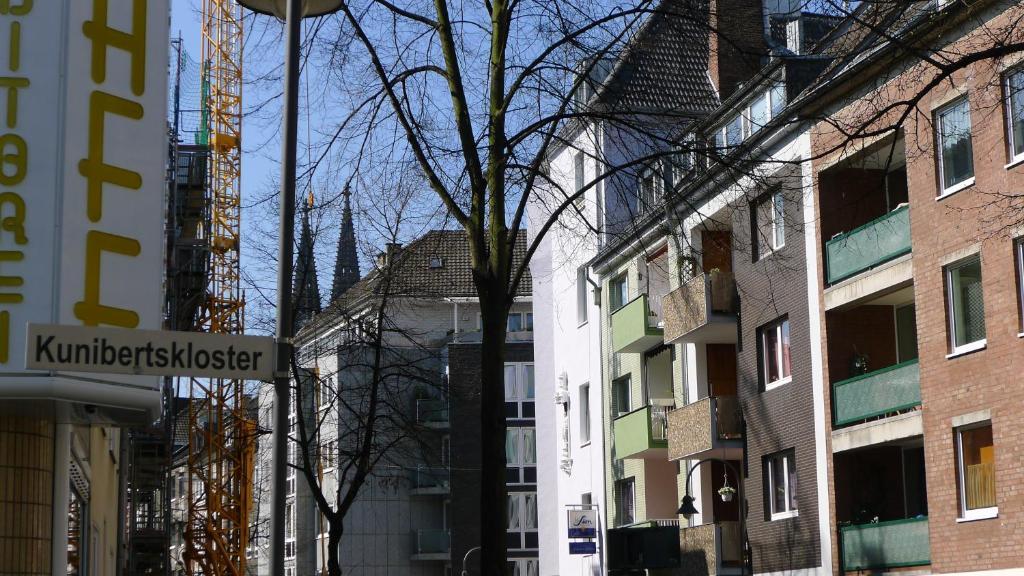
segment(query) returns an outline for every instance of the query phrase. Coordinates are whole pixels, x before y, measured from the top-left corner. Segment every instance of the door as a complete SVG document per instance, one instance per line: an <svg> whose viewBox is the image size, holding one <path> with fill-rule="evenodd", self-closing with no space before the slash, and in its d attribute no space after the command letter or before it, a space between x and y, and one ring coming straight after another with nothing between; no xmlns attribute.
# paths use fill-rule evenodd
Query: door
<svg viewBox="0 0 1024 576"><path fill-rule="evenodd" d="M736 349L734 344L706 344L707 371L709 394L713 396L736 396L737 387Z"/></svg>
<svg viewBox="0 0 1024 576"><path fill-rule="evenodd" d="M701 232L701 238L703 254L702 259L702 270L705 274L716 268L723 272L732 272L731 261L731 232L727 231L718 231L706 230Z"/></svg>

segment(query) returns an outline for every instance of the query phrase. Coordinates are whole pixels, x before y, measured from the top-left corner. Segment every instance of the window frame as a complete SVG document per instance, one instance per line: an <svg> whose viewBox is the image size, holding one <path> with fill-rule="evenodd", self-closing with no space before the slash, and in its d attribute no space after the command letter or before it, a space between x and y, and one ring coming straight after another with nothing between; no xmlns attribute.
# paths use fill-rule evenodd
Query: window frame
<svg viewBox="0 0 1024 576"><path fill-rule="evenodd" d="M963 453L963 447L962 436L963 432L985 427L992 428L991 419L967 424L954 428L955 452L954 456L958 483L957 499L958 507L957 521L961 522L997 518L998 514L998 504L990 507L967 509L966 481ZM993 428L993 448L995 441ZM993 483L997 482L994 476Z"/></svg>
<svg viewBox="0 0 1024 576"><path fill-rule="evenodd" d="M785 209L786 201L783 192L779 189L773 189L758 197L753 206L753 235L755 239L756 253L756 261L759 261L786 247L785 223L786 219ZM770 206L767 230L770 234L766 237L762 232L760 218L761 207L766 204ZM781 242L777 241L781 235Z"/></svg>
<svg viewBox="0 0 1024 576"><path fill-rule="evenodd" d="M530 491L516 491L508 492L507 496L506 507L508 507L511 500L516 500L519 511L519 518L517 519L516 526L511 526L513 519L509 516L506 528L506 533L514 533L520 535L519 541L524 544L527 542L526 533L539 533L539 516L537 491L532 490ZM535 516L533 516L533 527L529 527L526 512L528 508L527 504L531 496L533 501L533 509ZM535 550L538 548L518 548L509 546L513 550Z"/></svg>
<svg viewBox="0 0 1024 576"><path fill-rule="evenodd" d="M536 391L535 370L533 362L506 362L503 367L504 372L512 368L516 380L514 386L513 394L509 397L507 383L503 382L504 403L514 403L517 405L516 412L516 417L508 416L508 419L523 420L535 419L536 416L527 416L523 406L528 403L535 406L536 398ZM528 383L527 373L532 373L533 383L532 397L528 395L529 381Z"/></svg>
<svg viewBox="0 0 1024 576"><path fill-rule="evenodd" d="M585 178L586 167L585 156L582 150L573 153L573 195L577 194L582 190L585 185L586 177ZM572 200L577 209L581 210L585 205L586 193L577 196Z"/></svg>
<svg viewBox="0 0 1024 576"><path fill-rule="evenodd" d="M937 172L939 191L937 198L944 198L971 186L975 183L976 175L973 159L973 121L971 117L970 100L966 94L936 109L933 114L933 122L935 137ZM967 105L967 116L969 125L971 149L970 161L971 165L971 176L946 188L944 172L945 168L943 136L943 116L962 104Z"/></svg>
<svg viewBox="0 0 1024 576"><path fill-rule="evenodd" d="M784 315L762 326L758 331L759 361L759 368L763 391L769 391L784 385L792 381L792 335L788 315ZM778 338L777 359L780 378L775 380L769 380L768 368L767 343L767 335L771 331L775 332ZM789 356L789 374L784 374L784 352L783 339L784 333L783 326L787 326L785 332L790 335Z"/></svg>
<svg viewBox="0 0 1024 576"><path fill-rule="evenodd" d="M589 403L590 395L590 383L587 382L580 385L578 391L579 414L580 442L580 446L588 446L591 442L591 435L590 431L591 421L590 407Z"/></svg>
<svg viewBox="0 0 1024 576"><path fill-rule="evenodd" d="M1014 253L1014 258L1016 266L1017 293L1018 313L1018 321L1019 337L1024 337L1024 235L1014 239L1013 243Z"/></svg>
<svg viewBox="0 0 1024 576"><path fill-rule="evenodd" d="M627 272L623 273L613 277L609 280L609 307L612 314L630 302L629 295L629 276ZM617 293L614 287L620 284L623 286L621 293ZM623 301L615 302L616 296Z"/></svg>
<svg viewBox="0 0 1024 576"><path fill-rule="evenodd" d="M979 252L944 265L943 270L943 277L944 281L949 349L947 359L971 352L983 349L987 346L987 326L984 338L962 344L957 343L956 307L954 303L953 278L953 272L975 261L981 269L981 256ZM982 285L982 315L984 319L984 287L983 280L984 276L982 272L980 281Z"/></svg>
<svg viewBox="0 0 1024 576"><path fill-rule="evenodd" d="M1004 72L1002 78L1002 83L1004 91L1004 98L1006 118L1007 149L1009 161L1007 165L1008 167L1024 161L1024 142L1019 143L1015 141L1014 134L1013 93L1010 84L1011 77L1018 76L1022 77L1022 85L1024 85L1024 66L1018 65ZM1015 153L1015 148L1017 144L1021 144L1021 153ZM1024 100L1024 90L1021 90L1020 99ZM1021 118L1021 122L1024 123L1024 118Z"/></svg>
<svg viewBox="0 0 1024 576"><path fill-rule="evenodd" d="M616 526L622 527L630 525L636 522L636 502L635 477L628 477L616 481ZM629 509L630 513L629 522L624 522L626 498L625 497L626 492L625 487L629 487Z"/></svg>
<svg viewBox="0 0 1024 576"><path fill-rule="evenodd" d="M664 198L665 180L664 175L659 162L652 162L644 166L640 172L637 185L638 207L637 211L639 215L649 214L655 210ZM647 183L650 182L650 191L647 190Z"/></svg>
<svg viewBox="0 0 1024 576"><path fill-rule="evenodd" d="M626 374L612 380L612 401L615 405L611 407L618 409L612 416L613 420L632 412L632 379L630 374ZM624 412L618 404L616 391L618 386L622 386L627 391L628 405Z"/></svg>
<svg viewBox="0 0 1024 576"><path fill-rule="evenodd" d="M586 266L582 266L577 269L576 287L577 309L577 327L582 326L588 323L589 319L589 303L587 299L589 293L587 280L588 276L588 271Z"/></svg>
<svg viewBox="0 0 1024 576"><path fill-rule="evenodd" d="M766 509L769 521L774 521L797 517L800 513L798 504L790 509L790 504L796 499L795 488L791 487L793 483L790 477L790 462L792 462L792 474L795 479L797 475L795 461L795 450L789 449L765 456L764 464L765 484L767 492L767 504ZM775 511L775 500L774 469L778 462L783 464L785 472L783 478L785 482L784 491L787 509L782 511Z"/></svg>

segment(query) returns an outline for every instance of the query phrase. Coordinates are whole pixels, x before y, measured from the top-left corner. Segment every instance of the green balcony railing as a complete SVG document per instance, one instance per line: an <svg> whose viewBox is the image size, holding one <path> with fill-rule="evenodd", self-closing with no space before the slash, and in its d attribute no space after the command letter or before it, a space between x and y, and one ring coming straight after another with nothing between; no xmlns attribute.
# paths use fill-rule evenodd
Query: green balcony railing
<svg viewBox="0 0 1024 576"><path fill-rule="evenodd" d="M644 293L611 314L613 348L615 352L639 353L647 350L663 341L663 331L658 325L660 320L651 313L647 295Z"/></svg>
<svg viewBox="0 0 1024 576"><path fill-rule="evenodd" d="M907 361L835 383L832 387L832 394L835 426L842 426L895 412L912 408L921 405L920 378L918 359Z"/></svg>
<svg viewBox="0 0 1024 576"><path fill-rule="evenodd" d="M924 517L841 527L840 534L843 571L847 572L901 567L930 565L929 528L928 518Z"/></svg>
<svg viewBox="0 0 1024 576"><path fill-rule="evenodd" d="M674 407L667 402L661 403L652 399L652 404L638 409L616 418L613 423L613 430L616 454L618 459L649 457L666 452L668 447L667 434L667 415Z"/></svg>
<svg viewBox="0 0 1024 576"><path fill-rule="evenodd" d="M450 550L450 535L447 530L439 529L422 529L414 531L413 535L414 539L414 554L447 554Z"/></svg>
<svg viewBox="0 0 1024 576"><path fill-rule="evenodd" d="M908 207L904 206L888 213L851 231L838 235L827 242L825 246L828 284L833 284L892 259L911 252L910 220Z"/></svg>

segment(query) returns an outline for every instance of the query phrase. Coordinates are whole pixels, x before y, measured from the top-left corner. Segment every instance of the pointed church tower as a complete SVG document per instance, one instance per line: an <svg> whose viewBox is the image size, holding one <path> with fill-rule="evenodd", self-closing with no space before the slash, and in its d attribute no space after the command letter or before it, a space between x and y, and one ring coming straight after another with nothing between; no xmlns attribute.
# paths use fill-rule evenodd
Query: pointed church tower
<svg viewBox="0 0 1024 576"><path fill-rule="evenodd" d="M344 198L344 205L342 221L338 243L331 297L332 302L336 300L360 279L359 266L352 213L350 202L350 190L347 184L343 192Z"/></svg>
<svg viewBox="0 0 1024 576"><path fill-rule="evenodd" d="M293 298L295 303L294 314L294 327L296 331L302 328L313 316L321 311L320 295L316 270L316 264L313 249L313 241L310 226L310 213L313 203L313 196L310 192L309 200L302 212L301 231L298 248L298 255L293 278Z"/></svg>

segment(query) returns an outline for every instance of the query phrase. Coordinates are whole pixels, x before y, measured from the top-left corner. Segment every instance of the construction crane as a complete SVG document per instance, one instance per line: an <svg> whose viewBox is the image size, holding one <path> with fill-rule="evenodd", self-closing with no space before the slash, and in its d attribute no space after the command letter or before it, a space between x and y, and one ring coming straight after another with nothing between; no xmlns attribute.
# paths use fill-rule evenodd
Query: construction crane
<svg viewBox="0 0 1024 576"><path fill-rule="evenodd" d="M242 576L245 572L255 449L255 422L248 412L243 380L190 379L188 462L188 513L182 558L187 574L209 576ZM243 33L241 9L235 0L202 0L202 58L206 77L203 108L203 137L209 149L208 170L209 207L205 241L209 252L207 286L199 314L199 330L212 333L242 334L244 329L244 297L240 287L240 195L242 84L242 45Z"/></svg>

